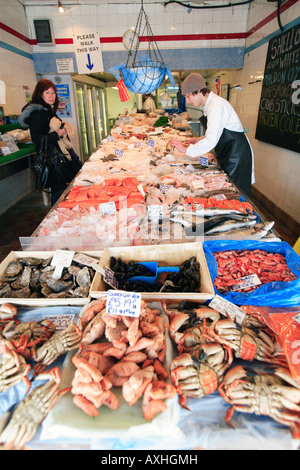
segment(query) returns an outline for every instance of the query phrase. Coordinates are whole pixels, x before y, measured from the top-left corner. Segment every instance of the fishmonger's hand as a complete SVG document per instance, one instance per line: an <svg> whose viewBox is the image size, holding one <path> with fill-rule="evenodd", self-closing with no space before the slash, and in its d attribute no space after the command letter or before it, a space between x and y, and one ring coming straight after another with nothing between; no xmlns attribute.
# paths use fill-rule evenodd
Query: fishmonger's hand
<svg viewBox="0 0 300 470"><path fill-rule="evenodd" d="M179 152L185 154L186 150L186 148L181 141L175 139L170 141L171 145L175 147Z"/></svg>

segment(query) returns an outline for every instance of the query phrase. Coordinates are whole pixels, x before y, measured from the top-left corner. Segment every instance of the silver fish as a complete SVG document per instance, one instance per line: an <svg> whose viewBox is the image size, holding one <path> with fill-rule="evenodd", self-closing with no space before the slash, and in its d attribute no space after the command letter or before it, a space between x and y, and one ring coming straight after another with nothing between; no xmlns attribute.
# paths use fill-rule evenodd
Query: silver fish
<svg viewBox="0 0 300 470"><path fill-rule="evenodd" d="M195 210L194 212L196 216L199 215L205 217L210 217L218 215L223 215L234 214L245 215L245 213L242 213L242 212L235 209L217 208L206 208L202 210Z"/></svg>
<svg viewBox="0 0 300 470"><path fill-rule="evenodd" d="M233 237L244 237L242 238L248 237L255 240L260 240L266 236L271 231L273 227L275 222L268 222L264 223L259 223L249 227L249 226L238 228L225 232L229 235Z"/></svg>
<svg viewBox="0 0 300 470"><path fill-rule="evenodd" d="M244 220L238 220L230 219L215 227L208 230L205 230L205 234L208 235L210 234L227 232L231 230L239 228L249 226L247 227L252 226L256 224L256 221L254 220L249 219L245 217Z"/></svg>

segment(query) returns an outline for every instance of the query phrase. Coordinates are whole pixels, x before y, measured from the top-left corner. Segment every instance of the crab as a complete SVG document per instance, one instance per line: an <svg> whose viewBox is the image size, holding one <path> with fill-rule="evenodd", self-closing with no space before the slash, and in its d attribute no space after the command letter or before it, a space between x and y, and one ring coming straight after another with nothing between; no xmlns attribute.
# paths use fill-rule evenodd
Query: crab
<svg viewBox="0 0 300 470"><path fill-rule="evenodd" d="M34 351L33 359L40 364L35 365L34 369L36 374L40 372L45 367L49 366L59 357L67 352L77 348L79 345L82 338L82 334L81 323L79 328L73 321L68 327L63 330L58 331L48 340L39 348Z"/></svg>
<svg viewBox="0 0 300 470"><path fill-rule="evenodd" d="M0 444L4 449L15 450L23 449L28 442L34 437L40 424L44 419L56 403L60 397L70 391L70 387L59 391L61 377L59 369L56 367L45 373L40 375L34 380L47 380L47 382L39 386L34 388L16 408L13 412L11 418L7 424L9 413L8 411L3 419L2 428L0 431Z"/></svg>
<svg viewBox="0 0 300 470"><path fill-rule="evenodd" d="M207 307L200 307L200 308L184 313L179 311L173 313L173 315L170 320L169 329L170 336L177 345L177 350L180 354L184 352L191 352L196 349L202 344L206 342L206 340L203 335L204 324L208 328L214 328L214 325L219 321L220 317L219 313L214 309ZM207 320L210 320L209 326Z"/></svg>
<svg viewBox="0 0 300 470"><path fill-rule="evenodd" d="M214 330L210 327L205 326L203 330L203 336L208 341L216 341L233 349L235 357L250 361L257 360L266 362L279 363L281 362L280 357L276 358L276 352L275 341L271 334L263 328L256 328L252 326L247 327L236 322L230 319L223 319L218 321L214 325Z"/></svg>
<svg viewBox="0 0 300 470"><path fill-rule="evenodd" d="M202 345L199 349L192 354L188 353L184 353L175 358L171 363L170 367L171 371L171 379L180 397L179 402L182 407L187 409L189 408L185 405L186 397L200 398L216 391L223 378L225 372L231 365L233 358L231 349L218 343L207 343Z"/></svg>
<svg viewBox="0 0 300 470"><path fill-rule="evenodd" d="M24 356L28 360L32 357L33 351L37 344L41 345L53 335L56 329L56 325L48 319L43 319L43 320L31 322L19 322L11 321L3 328L2 335L12 343L18 353Z"/></svg>
<svg viewBox="0 0 300 470"><path fill-rule="evenodd" d="M257 415L269 416L279 423L290 427L294 438L300 440L300 386L298 382L294 380L288 368L277 366L270 366L262 372L258 372L251 368L239 366L236 366L227 372L222 383L219 386L219 391L224 400L233 406L228 410L225 420L227 424L232 427L231 421L234 411L246 413L254 413Z"/></svg>
<svg viewBox="0 0 300 470"><path fill-rule="evenodd" d="M0 392L5 392L10 388L16 385L23 380L27 387L27 394L31 386L31 384L27 376L30 370L30 365L26 363L25 359L18 353L10 342L4 339L0 339Z"/></svg>

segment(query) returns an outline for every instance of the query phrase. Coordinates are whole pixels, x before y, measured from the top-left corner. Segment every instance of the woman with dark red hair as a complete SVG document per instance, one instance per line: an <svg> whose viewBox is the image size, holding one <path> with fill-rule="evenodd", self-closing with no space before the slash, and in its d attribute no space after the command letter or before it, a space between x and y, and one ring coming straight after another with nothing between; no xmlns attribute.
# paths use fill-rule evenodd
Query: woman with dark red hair
<svg viewBox="0 0 300 470"><path fill-rule="evenodd" d="M63 127L55 131L50 132L50 122L53 117L59 118L56 114L59 103L55 84L51 80L45 79L41 79L37 84L33 93L31 101L23 107L19 120L20 124L24 127L29 127L32 140L36 146L37 153L40 153L42 137L48 135L48 147L55 146L60 151L58 143L60 138L63 138L67 133L66 129ZM59 185L51 188L51 204L53 205L59 198L62 193L65 189L67 185Z"/></svg>

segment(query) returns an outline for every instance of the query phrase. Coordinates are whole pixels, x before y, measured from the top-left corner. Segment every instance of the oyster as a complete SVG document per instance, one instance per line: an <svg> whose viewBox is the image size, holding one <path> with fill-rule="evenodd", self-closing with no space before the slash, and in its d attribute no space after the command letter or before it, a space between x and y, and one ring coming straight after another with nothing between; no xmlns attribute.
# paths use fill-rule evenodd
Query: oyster
<svg viewBox="0 0 300 470"><path fill-rule="evenodd" d="M19 274L23 271L23 265L18 261L11 261L5 269L2 278L2 280L15 280Z"/></svg>
<svg viewBox="0 0 300 470"><path fill-rule="evenodd" d="M52 278L51 278L47 280L47 285L51 290L51 291L55 293L68 292L71 288L73 284L73 282L72 281L68 282L66 282L61 279L56 280Z"/></svg>
<svg viewBox="0 0 300 470"><path fill-rule="evenodd" d="M91 279L89 269L86 267L85 267L81 269L76 276L76 280L78 285L81 287L89 287L91 284Z"/></svg>
<svg viewBox="0 0 300 470"><path fill-rule="evenodd" d="M28 257L26 258L21 258L20 257L19 262L23 264L21 265L28 266L32 266L30 267L37 266L41 266L44 260L39 258L33 257Z"/></svg>
<svg viewBox="0 0 300 470"><path fill-rule="evenodd" d="M74 261L69 268L64 268L60 280L54 280L53 277L55 266L51 266L52 257L45 259L41 259L37 257L25 257L9 262L0 279L0 298L44 298L75 297L88 297L91 283L95 273L94 270Z"/></svg>

